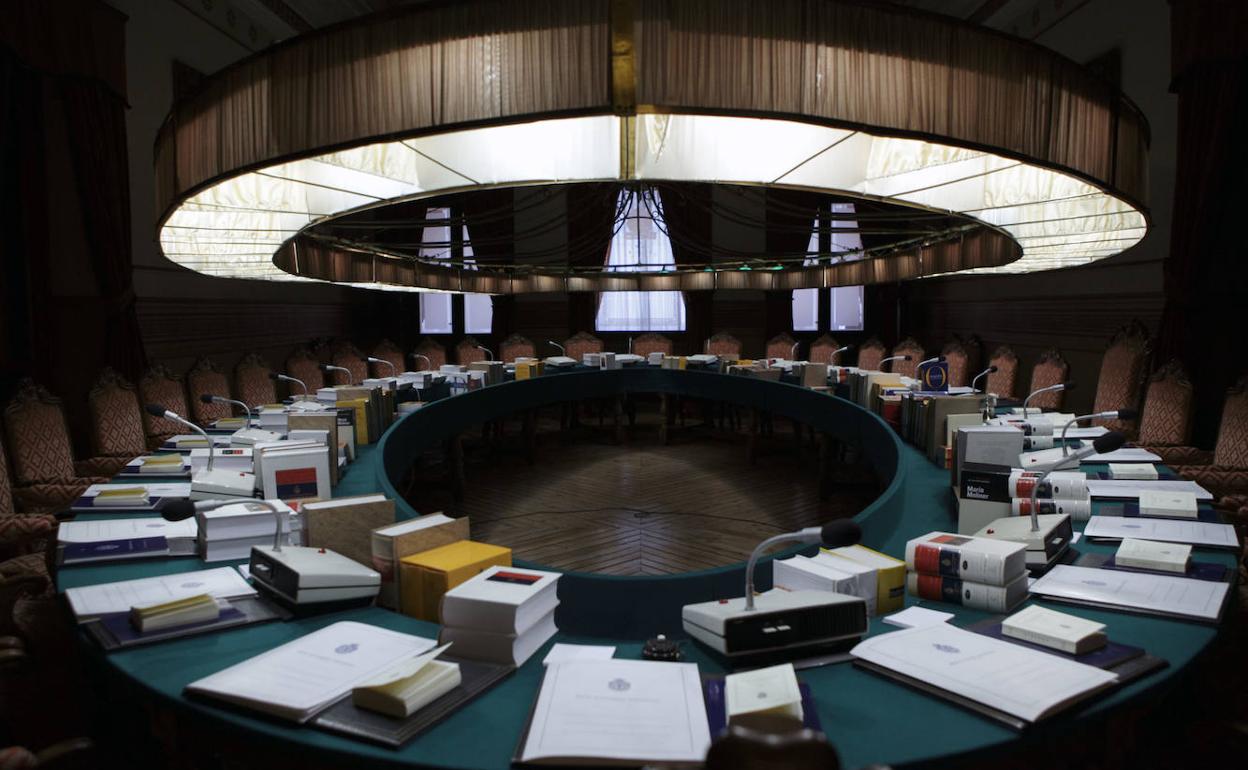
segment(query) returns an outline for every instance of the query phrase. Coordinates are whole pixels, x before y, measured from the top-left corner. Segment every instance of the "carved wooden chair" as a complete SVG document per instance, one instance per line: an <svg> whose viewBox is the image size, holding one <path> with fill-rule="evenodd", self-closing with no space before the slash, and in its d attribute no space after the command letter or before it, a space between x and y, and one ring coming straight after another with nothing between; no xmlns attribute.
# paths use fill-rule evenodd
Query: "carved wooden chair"
<svg viewBox="0 0 1248 770"><path fill-rule="evenodd" d="M140 397L143 404L157 404L190 420L184 385L183 381L162 365L157 364L150 367L139 382ZM172 436L189 432L185 426L162 417L156 417L143 412L142 416L149 449L155 449Z"/></svg>
<svg viewBox="0 0 1248 770"><path fill-rule="evenodd" d="M1209 465L1213 459L1213 452L1189 446L1193 405L1193 387L1182 364L1177 360L1171 360L1150 377L1140 418L1137 444L1161 456L1167 465Z"/></svg>
<svg viewBox="0 0 1248 770"><path fill-rule="evenodd" d="M672 355L673 343L671 339L663 335L652 332L646 332L633 339L633 353L647 358L651 353L658 352L668 356Z"/></svg>
<svg viewBox="0 0 1248 770"><path fill-rule="evenodd" d="M1205 465L1178 465L1175 470L1184 477L1195 481L1213 494L1219 507L1227 507L1223 498L1234 498L1237 502L1240 496L1248 495L1248 375L1244 375L1227 392L1216 444L1213 452L1212 463Z"/></svg>
<svg viewBox="0 0 1248 770"><path fill-rule="evenodd" d="M578 363L582 361L585 354L603 352L604 344L602 340L585 331L581 331L564 341L565 356L575 359Z"/></svg>
<svg viewBox="0 0 1248 770"><path fill-rule="evenodd" d="M715 334L709 339L707 353L717 356L721 359L741 359L742 347L739 339L727 332L720 332Z"/></svg>
<svg viewBox="0 0 1248 770"><path fill-rule="evenodd" d="M212 395L231 398L228 378L209 358L200 358L189 370L186 377L187 388L192 418L198 424L205 426L217 420L230 417L233 413L233 405L218 403L204 403L201 399L201 395Z"/></svg>
<svg viewBox="0 0 1248 770"><path fill-rule="evenodd" d="M487 360L487 353L481 349L481 345L475 337L469 336L463 339L456 347L456 355L457 363L465 366L474 362Z"/></svg>
<svg viewBox="0 0 1248 770"><path fill-rule="evenodd" d="M1067 381L1069 366L1058 350L1050 348L1042 353L1032 371L1031 382L1028 393ZM1054 391L1041 394L1032 399L1027 406L1034 408L1060 410L1063 402L1064 391Z"/></svg>
<svg viewBox="0 0 1248 770"><path fill-rule="evenodd" d="M536 357L536 349L533 342L526 337L518 334L512 334L500 344L499 360L506 362L512 362L521 357L532 358Z"/></svg>
<svg viewBox="0 0 1248 770"><path fill-rule="evenodd" d="M976 335L972 334L964 338L959 338L962 346L965 350L967 358L968 386L971 379L986 367L984 363L984 353L982 340Z"/></svg>
<svg viewBox="0 0 1248 770"><path fill-rule="evenodd" d="M357 347L350 343L340 343L332 348L329 363L334 366L345 368L351 372L349 376L339 371L330 371L330 385L347 385L358 384L369 377L368 366L364 355Z"/></svg>
<svg viewBox="0 0 1248 770"><path fill-rule="evenodd" d="M98 377L88 395L88 404L91 420L91 430L93 475L114 476L132 458L144 454L147 448L141 406L135 386L125 380L114 369L106 367Z"/></svg>
<svg viewBox="0 0 1248 770"><path fill-rule="evenodd" d="M913 338L908 337L893 348L890 356L909 356L909 360L895 360L890 363L890 372L914 379L918 363L926 358L923 347Z"/></svg>
<svg viewBox="0 0 1248 770"><path fill-rule="evenodd" d="M15 394L4 410L5 439L12 456L14 501L19 509L26 512L55 512L66 507L92 484L107 482L109 477L94 475L91 463L77 464L73 458L70 439L60 400L28 378L21 381Z"/></svg>
<svg viewBox="0 0 1248 770"><path fill-rule="evenodd" d="M1120 329L1114 334L1103 356L1099 374L1093 408L1094 412L1124 409L1138 409L1149 357L1148 331L1139 321L1134 321ZM1137 436L1137 421L1112 420L1101 423L1108 429L1121 432L1133 439Z"/></svg>
<svg viewBox="0 0 1248 770"><path fill-rule="evenodd" d="M401 349L388 339L383 339L374 347L371 356L389 362L394 368L392 373L390 366L379 364L369 364L373 376L378 378L391 376L406 371L407 366Z"/></svg>
<svg viewBox="0 0 1248 770"><path fill-rule="evenodd" d="M878 338L872 337L865 342L859 347L856 364L857 368L868 371L878 371L882 361L886 356L886 348Z"/></svg>
<svg viewBox="0 0 1248 770"><path fill-rule="evenodd" d="M252 408L262 405L276 403L278 399L274 380L270 379L271 368L265 359L254 352L243 357L235 366L235 397Z"/></svg>
<svg viewBox="0 0 1248 770"><path fill-rule="evenodd" d="M964 387L969 385L969 380L973 375L969 370L969 357L965 348L962 343L956 340L952 340L943 346L941 353L945 358L948 369L950 387Z"/></svg>
<svg viewBox="0 0 1248 770"><path fill-rule="evenodd" d="M782 332L774 337L767 341L765 348L765 356L768 358L793 359L795 341L793 337L787 333Z"/></svg>
<svg viewBox="0 0 1248 770"><path fill-rule="evenodd" d="M426 337L418 344L412 353L424 356L428 359L427 367L424 360L417 358L412 361L413 370L422 370L426 368L436 371L448 363L446 350L444 346L430 338Z"/></svg>
<svg viewBox="0 0 1248 770"><path fill-rule="evenodd" d="M1003 399L1013 399L1017 380L1018 364L1018 358L1010 346L1002 345L995 350L989 360L988 367L996 366L998 371L988 374L985 378L984 386L987 393L994 394Z"/></svg>
<svg viewBox="0 0 1248 770"><path fill-rule="evenodd" d="M829 365L838 365L838 359L840 355L834 352L841 347L835 339L828 334L824 334L815 340L811 345L808 358L811 363L817 363Z"/></svg>
<svg viewBox="0 0 1248 770"><path fill-rule="evenodd" d="M48 576L49 557L56 544L57 519L53 514L18 513L13 498L13 488L3 444L0 442L0 579L8 579L30 574ZM39 586L39 594L47 589L47 585ZM5 602L0 600L0 612Z"/></svg>
<svg viewBox="0 0 1248 770"><path fill-rule="evenodd" d="M299 347L287 357L285 364L287 370L283 373L289 376L302 381L306 386L310 397L315 398L317 390L325 386L325 380L322 372L319 367L321 362L311 350L305 347ZM302 389L296 384L287 382L289 395L298 396L302 395Z"/></svg>

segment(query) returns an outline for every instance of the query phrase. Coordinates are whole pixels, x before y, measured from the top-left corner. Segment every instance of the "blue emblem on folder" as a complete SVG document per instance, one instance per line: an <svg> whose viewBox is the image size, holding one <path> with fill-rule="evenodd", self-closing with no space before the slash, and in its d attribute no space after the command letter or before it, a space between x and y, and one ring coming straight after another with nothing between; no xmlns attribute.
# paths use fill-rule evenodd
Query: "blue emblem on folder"
<svg viewBox="0 0 1248 770"><path fill-rule="evenodd" d="M948 363L943 361L922 364L916 374L922 385L922 390L928 392L947 392L949 387Z"/></svg>
<svg viewBox="0 0 1248 770"><path fill-rule="evenodd" d="M358 644L354 643L349 643L347 644L342 644L335 648L335 653L340 654L350 654L358 649Z"/></svg>

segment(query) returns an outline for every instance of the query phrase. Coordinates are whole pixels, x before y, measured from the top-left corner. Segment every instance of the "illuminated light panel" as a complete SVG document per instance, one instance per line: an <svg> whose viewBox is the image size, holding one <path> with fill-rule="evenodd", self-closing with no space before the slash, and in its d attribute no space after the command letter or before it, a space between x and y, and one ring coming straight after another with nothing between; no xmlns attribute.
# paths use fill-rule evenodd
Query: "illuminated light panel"
<svg viewBox="0 0 1248 770"><path fill-rule="evenodd" d="M1021 244L1022 258L1006 266L963 271L970 273L1022 273L1080 265L1117 254L1138 243L1147 232L1146 218L1134 206L1074 176L1012 158L925 140L895 138L790 120L697 115L640 114L634 118L599 116L551 119L387 141L266 167L219 181L182 202L161 226L160 244L171 261L211 276L274 280L308 280L277 269L271 258L284 242L312 224L375 205L479 187L633 180L779 185L875 199L965 216L999 228ZM625 120L637 120L631 155L633 172L620 158ZM364 288L419 291L426 289L369 283Z"/></svg>

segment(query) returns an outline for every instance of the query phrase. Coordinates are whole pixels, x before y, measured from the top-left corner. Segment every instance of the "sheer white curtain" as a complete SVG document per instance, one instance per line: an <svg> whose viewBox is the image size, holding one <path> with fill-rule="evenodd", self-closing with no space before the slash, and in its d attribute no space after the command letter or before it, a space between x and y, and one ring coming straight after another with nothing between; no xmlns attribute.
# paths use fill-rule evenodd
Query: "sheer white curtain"
<svg viewBox="0 0 1248 770"><path fill-rule="evenodd" d="M833 287L830 291L830 329L834 331L841 330L861 330L863 326L863 286L858 286ZM831 220L830 250L833 255L828 261L832 263L861 259L862 241L857 220L838 218ZM819 288L793 290L792 298L793 331L816 331L818 327L819 301ZM819 235L819 220L817 216L814 223L807 253L820 254ZM856 214L854 203L832 203L830 210L833 215ZM818 258L811 257L803 261L804 266L818 264ZM836 229L846 229L852 232L836 232Z"/></svg>
<svg viewBox="0 0 1248 770"><path fill-rule="evenodd" d="M624 210L624 222L619 224L610 244L606 263L608 271L633 272L653 272L675 268L675 262L670 241L666 233L658 196L653 189L645 188L639 191L621 190L618 207ZM600 296L596 325L597 331L684 331L686 327L686 312L683 293L679 291L626 291L622 292L604 292Z"/></svg>
<svg viewBox="0 0 1248 770"><path fill-rule="evenodd" d="M422 293L420 297L420 326L422 334L448 334L453 332L452 294ZM489 334L492 330L492 296L485 294L471 294L465 294L465 332L469 334ZM422 259L447 259L451 257L450 243L452 230L448 224L427 226L422 229L420 255ZM463 246L463 261L468 265L473 265L475 260L467 228L463 226L461 233ZM427 209L425 218L429 221L450 220L450 208L441 207Z"/></svg>

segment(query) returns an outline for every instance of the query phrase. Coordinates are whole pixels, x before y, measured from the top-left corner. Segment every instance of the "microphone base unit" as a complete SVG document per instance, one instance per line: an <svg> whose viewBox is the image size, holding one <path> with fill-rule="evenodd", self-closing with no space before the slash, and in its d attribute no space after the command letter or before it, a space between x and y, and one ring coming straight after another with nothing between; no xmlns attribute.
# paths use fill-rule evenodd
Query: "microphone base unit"
<svg viewBox="0 0 1248 770"><path fill-rule="evenodd" d="M811 590L797 591L774 590L755 597L755 610L746 611L744 597L691 604L682 607L682 625L686 633L731 663L738 664L763 658L790 659L816 654L820 648L856 642L868 631L867 607L863 598L826 591Z"/></svg>
<svg viewBox="0 0 1248 770"><path fill-rule="evenodd" d="M197 501L227 499L237 499L241 501L255 499L256 479L254 474L233 470L215 468L211 471L202 470L195 474L191 479L190 500Z"/></svg>
<svg viewBox="0 0 1248 770"><path fill-rule="evenodd" d="M270 546L252 546L249 567L251 576L257 587L283 605L290 607L316 605L317 609L336 608L345 604L367 604L373 601L380 589L380 573L329 549L313 547L285 546L278 552Z"/></svg>
<svg viewBox="0 0 1248 770"><path fill-rule="evenodd" d="M1069 549L1073 532L1073 528L1069 514L1043 514L1038 516L1039 530L1031 531L1031 516L1013 516L996 519L977 531L973 536L1024 543L1026 549L1026 563L1030 570L1045 570L1060 561Z"/></svg>

